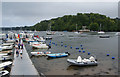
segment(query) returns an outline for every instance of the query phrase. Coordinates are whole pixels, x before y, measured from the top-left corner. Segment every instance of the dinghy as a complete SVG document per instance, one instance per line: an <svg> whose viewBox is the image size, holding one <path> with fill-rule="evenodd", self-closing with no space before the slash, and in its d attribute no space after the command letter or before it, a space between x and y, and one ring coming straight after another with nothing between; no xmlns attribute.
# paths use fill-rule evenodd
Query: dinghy
<svg viewBox="0 0 120 77"><path fill-rule="evenodd" d="M38 39L38 37L34 37L34 41L35 40L39 42L45 42L45 39L43 37L39 37Z"/></svg>
<svg viewBox="0 0 120 77"><path fill-rule="evenodd" d="M0 71L0 77L4 76L9 74L10 73L6 70L2 70L4 71Z"/></svg>
<svg viewBox="0 0 120 77"><path fill-rule="evenodd" d="M11 46L0 46L0 49L4 50L8 50L13 48L13 45L9 45Z"/></svg>
<svg viewBox="0 0 120 77"><path fill-rule="evenodd" d="M14 39L10 39L8 38L4 41L7 43L14 43L16 41Z"/></svg>
<svg viewBox="0 0 120 77"><path fill-rule="evenodd" d="M88 59L84 58L82 61L81 55L80 57L79 55L77 59L67 59L67 63L68 61L71 65L84 66L94 66L98 64L96 60L95 62L95 58L92 56Z"/></svg>
<svg viewBox="0 0 120 77"><path fill-rule="evenodd" d="M4 62L0 64L0 68L5 68L3 67L8 66L12 64L12 62L10 61L6 61L8 62Z"/></svg>
<svg viewBox="0 0 120 77"><path fill-rule="evenodd" d="M46 44L32 44L32 47L35 48L39 48L43 49L46 48L44 49L49 48Z"/></svg>
<svg viewBox="0 0 120 77"><path fill-rule="evenodd" d="M45 55L52 53L50 52L31 52L31 55L38 56L47 56Z"/></svg>
<svg viewBox="0 0 120 77"><path fill-rule="evenodd" d="M10 60L13 59L9 56L0 56L0 60L4 61L6 60Z"/></svg>
<svg viewBox="0 0 120 77"><path fill-rule="evenodd" d="M50 58L58 58L62 57L66 57L70 54L67 52L63 53L59 53L49 54L46 55Z"/></svg>
<svg viewBox="0 0 120 77"><path fill-rule="evenodd" d="M14 45L14 43L3 43L0 45L5 46Z"/></svg>
<svg viewBox="0 0 120 77"><path fill-rule="evenodd" d="M109 38L111 36L107 35L99 35L99 38Z"/></svg>
<svg viewBox="0 0 120 77"><path fill-rule="evenodd" d="M51 37L45 37L46 40L51 40L53 38Z"/></svg>

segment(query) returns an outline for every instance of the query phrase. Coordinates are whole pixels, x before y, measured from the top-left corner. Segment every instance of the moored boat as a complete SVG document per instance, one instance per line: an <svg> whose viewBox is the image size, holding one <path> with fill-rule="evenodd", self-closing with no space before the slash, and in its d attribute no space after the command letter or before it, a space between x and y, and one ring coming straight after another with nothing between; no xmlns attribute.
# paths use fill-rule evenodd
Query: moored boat
<svg viewBox="0 0 120 77"><path fill-rule="evenodd" d="M52 53L50 52L31 52L31 55L38 56L47 56L45 55Z"/></svg>
<svg viewBox="0 0 120 77"><path fill-rule="evenodd" d="M13 48L13 45L9 45L11 46L0 46L0 49L4 50L8 50Z"/></svg>
<svg viewBox="0 0 120 77"><path fill-rule="evenodd" d="M63 53L59 53L49 54L46 55L50 58L58 58L62 57L66 57L70 54L67 52Z"/></svg>
<svg viewBox="0 0 120 77"><path fill-rule="evenodd" d="M0 76L3 77L1 76L5 76L10 73L6 70L2 70L1 72L0 70Z"/></svg>
<svg viewBox="0 0 120 77"><path fill-rule="evenodd" d="M107 35L99 35L99 38L109 38L111 36Z"/></svg>
<svg viewBox="0 0 120 77"><path fill-rule="evenodd" d="M32 47L35 48L39 48L43 49L46 48L50 48L45 44L32 44Z"/></svg>
<svg viewBox="0 0 120 77"><path fill-rule="evenodd" d="M67 59L67 63L68 61L71 65L84 66L93 66L98 65L98 64L94 57L92 56L88 59L84 58L82 61L81 55L80 57L79 55L77 59Z"/></svg>

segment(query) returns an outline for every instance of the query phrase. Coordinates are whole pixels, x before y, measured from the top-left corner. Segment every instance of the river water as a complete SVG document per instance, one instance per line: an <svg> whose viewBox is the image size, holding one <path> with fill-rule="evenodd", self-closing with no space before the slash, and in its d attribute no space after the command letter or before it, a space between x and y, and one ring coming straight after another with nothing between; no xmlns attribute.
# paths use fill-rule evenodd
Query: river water
<svg viewBox="0 0 120 77"><path fill-rule="evenodd" d="M47 50L48 49L32 49L32 47L26 43L25 44L27 50L29 55L30 56L32 61L39 73L44 73L46 75L117 75L118 73L118 36L115 35L115 32L109 32L105 34L110 35L110 38L99 38L99 35L96 33L91 32L91 33L76 34L72 32L56 32L56 34L54 35L48 35L53 38L51 41L57 44L57 46L52 44L51 43L51 48ZM80 55L83 58L88 58L92 55L96 56L96 57L98 61L98 66L85 66L87 67L71 66L67 61L67 59L72 58L76 58ZM47 56L38 56L40 57L31 56L30 52L34 52L35 51L51 51L53 53L58 52L66 52L66 51L70 53L70 56L61 58L52 59L48 59ZM43 36L45 37L48 36L44 31L40 32L35 32L36 35ZM80 50L76 50L76 46L77 47L81 48L80 45L83 45L83 50L85 50L85 53L81 52L78 51ZM47 39L46 43L49 44L50 40L48 40ZM92 54L90 55L86 54L89 52ZM61 42L63 42L63 46L61 46ZM115 58L113 61L112 57L116 57ZM110 56L105 56L108 54L110 54ZM72 45L72 49L70 48ZM63 34L65 35L60 35ZM64 46L66 45L67 47Z"/></svg>

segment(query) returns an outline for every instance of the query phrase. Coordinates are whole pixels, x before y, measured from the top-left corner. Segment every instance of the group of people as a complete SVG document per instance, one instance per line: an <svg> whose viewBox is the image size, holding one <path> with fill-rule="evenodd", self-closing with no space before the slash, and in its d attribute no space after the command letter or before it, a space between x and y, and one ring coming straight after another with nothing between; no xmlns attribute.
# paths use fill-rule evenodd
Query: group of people
<svg viewBox="0 0 120 77"><path fill-rule="evenodd" d="M22 39L18 39L20 40L16 40L16 57L19 57L19 54L22 60L23 48L23 44Z"/></svg>

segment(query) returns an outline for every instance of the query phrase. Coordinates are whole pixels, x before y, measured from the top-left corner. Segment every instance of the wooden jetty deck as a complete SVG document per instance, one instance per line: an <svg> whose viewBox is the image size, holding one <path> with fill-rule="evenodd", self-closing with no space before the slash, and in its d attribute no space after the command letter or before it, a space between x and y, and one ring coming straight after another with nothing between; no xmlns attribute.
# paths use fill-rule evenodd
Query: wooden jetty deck
<svg viewBox="0 0 120 77"><path fill-rule="evenodd" d="M23 56L22 60L19 55L19 57L16 57L16 53L14 53L14 58L11 70L10 75L10 77L18 76L22 77L20 76L29 76L36 77L40 77L39 74L33 64L30 58L29 57L29 56L26 50L25 45L23 48L23 54L22 58Z"/></svg>

